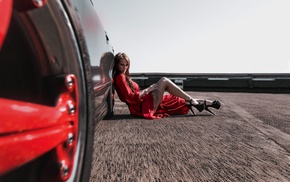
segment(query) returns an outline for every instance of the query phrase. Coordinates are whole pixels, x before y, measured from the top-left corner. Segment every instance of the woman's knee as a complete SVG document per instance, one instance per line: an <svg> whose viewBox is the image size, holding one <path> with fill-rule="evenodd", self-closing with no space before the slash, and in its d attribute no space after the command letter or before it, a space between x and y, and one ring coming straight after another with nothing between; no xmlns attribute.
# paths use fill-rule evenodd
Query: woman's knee
<svg viewBox="0 0 290 182"><path fill-rule="evenodd" d="M170 81L167 77L162 77L159 81L166 83Z"/></svg>
<svg viewBox="0 0 290 182"><path fill-rule="evenodd" d="M160 90L160 92L164 92L166 89L168 85L169 79L167 77L163 77L157 82L158 86L158 90Z"/></svg>
<svg viewBox="0 0 290 182"><path fill-rule="evenodd" d="M167 87L169 80L167 77L163 77L158 81L158 85L162 87Z"/></svg>

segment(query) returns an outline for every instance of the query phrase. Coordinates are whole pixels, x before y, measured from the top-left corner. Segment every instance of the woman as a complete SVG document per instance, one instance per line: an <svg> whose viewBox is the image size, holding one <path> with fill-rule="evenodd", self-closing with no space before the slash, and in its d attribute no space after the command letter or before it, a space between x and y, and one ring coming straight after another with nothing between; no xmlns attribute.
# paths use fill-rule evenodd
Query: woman
<svg viewBox="0 0 290 182"><path fill-rule="evenodd" d="M124 53L117 53L114 59L113 78L115 89L121 101L126 103L128 105L131 115L138 116L150 119L160 118L175 114L187 114L189 110L195 115L192 107L194 107L200 112L205 109L213 114L207 107L212 107L218 109L222 106L219 101L201 100L197 100L192 98L169 79L165 77L162 78L156 83L143 90L140 90L138 85L130 78L129 70L130 66L130 60L128 56ZM163 95L166 90L169 94Z"/></svg>

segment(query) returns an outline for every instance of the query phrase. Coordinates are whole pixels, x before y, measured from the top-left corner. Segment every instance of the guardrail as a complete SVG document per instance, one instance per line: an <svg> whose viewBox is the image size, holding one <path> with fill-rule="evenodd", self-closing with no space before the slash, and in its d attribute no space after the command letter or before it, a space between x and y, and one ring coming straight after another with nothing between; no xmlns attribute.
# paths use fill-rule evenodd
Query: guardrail
<svg viewBox="0 0 290 182"><path fill-rule="evenodd" d="M286 93L290 93L290 74L255 74L257 73L249 74L187 74L182 74L176 73L172 74L168 73L132 73L131 78L136 82L137 82L142 89L147 87L156 82L162 77L166 77L170 79L180 87L184 90L189 91L217 91L240 92L253 92Z"/></svg>

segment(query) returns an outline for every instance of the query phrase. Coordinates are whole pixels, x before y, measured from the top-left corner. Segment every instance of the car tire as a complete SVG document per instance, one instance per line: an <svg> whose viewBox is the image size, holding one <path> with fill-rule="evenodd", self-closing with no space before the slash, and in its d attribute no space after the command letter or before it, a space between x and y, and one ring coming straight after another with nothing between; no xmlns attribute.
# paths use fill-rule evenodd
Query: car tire
<svg viewBox="0 0 290 182"><path fill-rule="evenodd" d="M79 106L77 110L78 114L78 134L76 147L76 151L71 155L74 160L71 170L71 174L67 179L59 178L60 163L55 160L55 150L53 149L29 162L0 177L0 182L13 181L35 182L58 181L85 182L89 181L90 175L93 149L94 129L94 121L96 113L91 67L86 45L76 10L67 2L55 1L47 1L46 6L32 11L28 10L14 11L12 16L11 25L8 31L6 39L2 47L0 58L1 86L0 97L25 102L33 103L45 106L53 106L56 100L58 93L54 94L59 88L53 89L58 79L69 75L74 75L77 83L78 99Z"/></svg>

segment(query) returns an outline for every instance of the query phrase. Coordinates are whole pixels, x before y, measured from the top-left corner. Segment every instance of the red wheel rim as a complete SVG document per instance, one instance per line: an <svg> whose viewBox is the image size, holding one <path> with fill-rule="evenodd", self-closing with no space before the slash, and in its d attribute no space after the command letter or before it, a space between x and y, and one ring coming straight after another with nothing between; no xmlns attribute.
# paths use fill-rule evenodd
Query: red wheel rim
<svg viewBox="0 0 290 182"><path fill-rule="evenodd" d="M11 17L12 10L12 6L13 2L12 0L3 0L1 1L0 2L0 50L1 48L3 43L8 29Z"/></svg>
<svg viewBox="0 0 290 182"><path fill-rule="evenodd" d="M78 102L77 81L74 75L70 74L62 77L63 84L56 105L53 107L18 101L5 99L0 99L0 107L1 111L0 116L1 123L0 128L0 157L1 161L0 168L0 174L3 174L22 165L51 150L53 150L55 157L54 162L59 164L59 179L63 181L67 180L70 176L73 167L73 163L76 150L78 134Z"/></svg>

